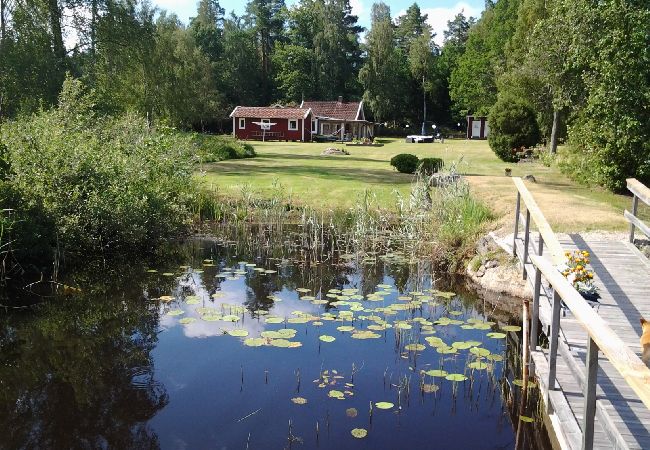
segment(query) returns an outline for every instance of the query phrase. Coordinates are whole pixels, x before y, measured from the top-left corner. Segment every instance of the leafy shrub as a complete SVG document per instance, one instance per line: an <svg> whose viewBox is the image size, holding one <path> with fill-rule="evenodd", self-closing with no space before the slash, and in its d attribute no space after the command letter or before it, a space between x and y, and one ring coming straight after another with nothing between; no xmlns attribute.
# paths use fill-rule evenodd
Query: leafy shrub
<svg viewBox="0 0 650 450"><path fill-rule="evenodd" d="M142 248L174 235L184 228L190 219L190 205L195 193L193 148L190 136L165 127L150 129L144 119L133 116L114 118L99 117L94 114L89 96L83 92L79 81L65 80L59 108L3 125L1 141L6 145L11 169L7 179L22 215L35 205L51 225L51 235L56 238L49 243L64 250L88 253L101 252L118 248ZM27 221L38 221L38 217L28 217Z"/></svg>
<svg viewBox="0 0 650 450"><path fill-rule="evenodd" d="M491 148L500 159L507 162L517 162L516 152L523 148L533 146L539 142L540 134L534 111L524 102L511 96L500 97L489 112L489 122L490 130L488 141Z"/></svg>
<svg viewBox="0 0 650 450"><path fill-rule="evenodd" d="M390 165L392 166L401 173L406 173L411 174L415 172L418 166L418 157L414 155L410 154L399 154L391 158Z"/></svg>
<svg viewBox="0 0 650 450"><path fill-rule="evenodd" d="M196 134L193 140L197 149L197 153L201 161L206 163L215 162L232 159L238 159L255 157L256 154L253 146L247 143L240 142L229 136L220 136Z"/></svg>
<svg viewBox="0 0 650 450"><path fill-rule="evenodd" d="M417 169L418 173L429 176L437 173L440 169L444 167L444 163L443 159L439 158L424 158L419 160L418 168Z"/></svg>

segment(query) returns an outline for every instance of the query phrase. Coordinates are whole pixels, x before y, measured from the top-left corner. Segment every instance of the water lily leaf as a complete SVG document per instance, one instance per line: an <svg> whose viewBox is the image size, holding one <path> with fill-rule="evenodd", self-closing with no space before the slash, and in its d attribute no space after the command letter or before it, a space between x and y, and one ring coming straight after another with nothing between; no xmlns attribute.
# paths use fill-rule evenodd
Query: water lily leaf
<svg viewBox="0 0 650 450"><path fill-rule="evenodd" d="M225 297L226 294L223 292L216 292L212 294L211 297L215 299Z"/></svg>
<svg viewBox="0 0 650 450"><path fill-rule="evenodd" d="M186 304L191 305L195 305L200 303L200 297L195 295L190 295L185 298Z"/></svg>
<svg viewBox="0 0 650 450"><path fill-rule="evenodd" d="M166 314L169 316L177 316L182 315L185 313L184 311L179 309L174 309L176 310L171 310Z"/></svg>
<svg viewBox="0 0 650 450"><path fill-rule="evenodd" d="M535 421L536 420L532 418L527 416L521 415L519 416L519 420L523 422L530 423Z"/></svg>
<svg viewBox="0 0 650 450"><path fill-rule="evenodd" d="M338 390L331 390L328 392L328 396L332 398L340 399L344 399L344 393Z"/></svg>
<svg viewBox="0 0 650 450"><path fill-rule="evenodd" d="M501 330L507 332L517 332L521 330L522 329L520 326L512 325L501 326Z"/></svg>
<svg viewBox="0 0 650 450"><path fill-rule="evenodd" d="M468 368L469 367L476 370L484 370L489 366L485 363L480 361L475 361L473 362L468 364Z"/></svg>
<svg viewBox="0 0 650 450"><path fill-rule="evenodd" d="M454 311L449 311L449 314L455 316L459 316L463 314L463 312L462 311L452 310Z"/></svg>
<svg viewBox="0 0 650 450"><path fill-rule="evenodd" d="M179 323L185 325L190 324L196 321L198 319L191 317L184 317L179 320Z"/></svg>
<svg viewBox="0 0 650 450"><path fill-rule="evenodd" d="M173 296L165 295L160 297L159 296L159 300L165 303L166 303L170 302L174 300L174 298Z"/></svg>
<svg viewBox="0 0 650 450"><path fill-rule="evenodd" d="M487 330L491 329L492 326L490 324L486 323L476 323L473 327L478 330Z"/></svg>
<svg viewBox="0 0 650 450"><path fill-rule="evenodd" d="M405 322L401 322L401 321L395 323L395 327L399 329L406 330L412 329L412 325L409 324Z"/></svg>
<svg viewBox="0 0 650 450"><path fill-rule="evenodd" d="M235 315L226 315L222 317L222 319L223 321L236 322L240 320L240 317Z"/></svg>
<svg viewBox="0 0 650 450"><path fill-rule="evenodd" d="M346 409L346 415L351 418L357 417L358 413L358 412L356 408L350 408Z"/></svg>
<svg viewBox="0 0 650 450"><path fill-rule="evenodd" d="M354 331L355 328L352 326L341 326L337 327L337 330L343 332L350 332Z"/></svg>
<svg viewBox="0 0 650 450"><path fill-rule="evenodd" d="M295 404L303 405L307 403L307 399L306 399L302 397L295 397L290 400Z"/></svg>
<svg viewBox="0 0 650 450"><path fill-rule="evenodd" d="M244 340L244 345L253 347L257 347L262 346L265 344L265 340L262 338L248 338Z"/></svg>
<svg viewBox="0 0 650 450"><path fill-rule="evenodd" d="M474 347L469 350L471 353L476 355L480 357L487 357L489 354L490 356L490 351L488 349L476 347Z"/></svg>
<svg viewBox="0 0 650 450"><path fill-rule="evenodd" d="M493 362L498 362L503 361L503 355L491 354L486 356L488 360L495 361Z"/></svg>
<svg viewBox="0 0 650 450"><path fill-rule="evenodd" d="M229 330L228 333L230 336L239 337L244 337L249 335L249 333L247 330L241 329L237 329L233 330Z"/></svg>
<svg viewBox="0 0 650 450"><path fill-rule="evenodd" d="M468 349L472 347L473 346L471 342L466 342L458 341L460 342L456 342L452 343L452 347L456 348L460 350Z"/></svg>
<svg viewBox="0 0 650 450"><path fill-rule="evenodd" d="M307 296L303 296L298 299L306 301L311 301L317 299L314 296L308 295Z"/></svg>
<svg viewBox="0 0 650 450"><path fill-rule="evenodd" d="M303 324L309 322L309 318L305 317L296 317L287 319L288 324L289 323L296 324Z"/></svg>
<svg viewBox="0 0 650 450"><path fill-rule="evenodd" d="M284 348L289 348L291 345L291 341L284 339L281 338L277 339L273 339L270 341L270 345L275 347Z"/></svg>
<svg viewBox="0 0 650 450"><path fill-rule="evenodd" d="M456 382L463 381L467 380L467 376L463 375L465 374L460 374L456 373L454 374L449 374L445 377L447 380Z"/></svg>
<svg viewBox="0 0 650 450"><path fill-rule="evenodd" d="M202 315L201 318L202 320L211 322L218 321L222 319L222 315L218 314L204 314L206 315Z"/></svg>
<svg viewBox="0 0 650 450"><path fill-rule="evenodd" d="M174 276L174 273L168 272L166 272L161 274L163 275L161 276L172 277Z"/></svg>
<svg viewBox="0 0 650 450"><path fill-rule="evenodd" d="M362 428L356 428L352 430L351 431L352 436L358 439L361 439L366 437L368 433L367 430L366 430Z"/></svg>
<svg viewBox="0 0 650 450"><path fill-rule="evenodd" d="M492 333L487 333L487 337L495 339L502 339L506 337L506 335L505 333L495 332L490 332Z"/></svg>
<svg viewBox="0 0 650 450"><path fill-rule="evenodd" d="M284 318L278 317L268 317L265 319L265 323L272 324L279 324L284 322Z"/></svg>
<svg viewBox="0 0 650 450"><path fill-rule="evenodd" d="M311 289L305 288L297 288L296 291L302 293L312 292L311 291Z"/></svg>
<svg viewBox="0 0 650 450"><path fill-rule="evenodd" d="M425 374L434 377L446 377L448 374L449 373L444 370L437 369L433 369L425 372Z"/></svg>
<svg viewBox="0 0 650 450"><path fill-rule="evenodd" d="M322 335L318 338L322 341L325 342L332 342L336 340L336 338L332 336L326 335Z"/></svg>
<svg viewBox="0 0 650 450"><path fill-rule="evenodd" d="M379 338L382 336L379 334L375 333L371 331L356 331L350 336L354 339L374 339Z"/></svg>
<svg viewBox="0 0 650 450"><path fill-rule="evenodd" d="M423 384L422 387L422 391L425 393L434 393L438 391L439 390L439 386L435 384Z"/></svg>
<svg viewBox="0 0 650 450"><path fill-rule="evenodd" d="M155 269L151 269L147 270L147 273L155 273L159 272Z"/></svg>
<svg viewBox="0 0 650 450"><path fill-rule="evenodd" d="M394 407L394 404L390 402L378 402L373 405L379 409L385 410L390 409Z"/></svg>
<svg viewBox="0 0 650 450"><path fill-rule="evenodd" d="M405 349L409 351L421 351L425 350L426 347L422 344L418 343L413 343L405 345Z"/></svg>

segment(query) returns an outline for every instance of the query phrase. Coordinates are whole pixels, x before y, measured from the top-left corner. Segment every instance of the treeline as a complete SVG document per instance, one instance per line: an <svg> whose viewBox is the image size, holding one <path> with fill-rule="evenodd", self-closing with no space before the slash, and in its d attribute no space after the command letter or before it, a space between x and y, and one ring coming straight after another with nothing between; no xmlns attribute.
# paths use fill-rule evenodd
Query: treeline
<svg viewBox="0 0 650 450"><path fill-rule="evenodd" d="M517 117L508 111L511 104L525 117L535 117L535 124L526 124L554 153L559 140L569 143L557 162L573 177L620 191L629 175L650 182L650 8L647 0L486 0L486 9L477 21L460 13L449 23L441 46L436 45L426 16L415 3L396 18L385 3L373 4L369 31L360 27L348 0L301 0L289 8L282 0L249 0L244 15L227 14L217 0L198 0L196 14L186 26L175 16L153 8L148 1L133 0L0 0L0 121L54 106L67 72L93 91L95 110L116 116L132 111L152 122L189 129L227 131L231 123L226 117L235 105L298 104L302 99L331 100L341 95L347 99L364 99L372 119L401 126L421 123L425 106L428 121L441 125L465 124L465 114L488 115L496 104L500 117Z"/></svg>
<svg viewBox="0 0 650 450"><path fill-rule="evenodd" d="M650 35L650 4L645 0L607 0L596 2L581 0L486 0L486 9L477 23L471 28L463 54L458 57L450 78L450 94L455 107L462 111L480 114L490 114L490 119L503 119L514 134L526 127L531 135L538 133L554 154L559 138L566 138L567 146L558 156L557 162L566 173L579 181L601 185L616 191L624 191L626 177L635 177L650 184ZM528 114L536 117L536 127L526 121ZM508 116L517 118L517 123L507 124Z"/></svg>
<svg viewBox="0 0 650 450"><path fill-rule="evenodd" d="M383 4L373 5L373 26L367 35L367 45L362 44L364 32L352 10L349 0L302 0L290 8L281 0L249 0L244 15L226 14L217 0L198 0L196 14L186 26L175 15L153 8L149 2L136 0L0 0L2 7L0 34L0 120L55 105L66 73L70 73L95 92L97 108L114 115L134 110L152 123L159 121L180 127L199 129L228 126L227 116L235 105L298 104L302 99L331 100L341 96L347 99L367 99L374 118L382 121L421 122L424 93L427 97L428 116L439 123L452 121L451 105L446 82L455 57L466 39L471 20L459 15L452 23L447 38L450 58L441 58L441 50L433 42L434 35L417 5L411 6L403 16L392 19L389 8Z"/></svg>

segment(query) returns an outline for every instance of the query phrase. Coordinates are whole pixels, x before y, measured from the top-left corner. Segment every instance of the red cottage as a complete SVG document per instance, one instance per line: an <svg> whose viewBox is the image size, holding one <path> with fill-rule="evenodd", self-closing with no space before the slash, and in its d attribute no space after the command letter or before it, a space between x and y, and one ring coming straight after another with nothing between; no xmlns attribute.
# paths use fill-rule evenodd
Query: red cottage
<svg viewBox="0 0 650 450"><path fill-rule="evenodd" d="M237 106L230 115L233 121L233 136L239 139L248 140L277 140L311 142L312 111L308 108L294 108L277 106L271 107L253 107Z"/></svg>

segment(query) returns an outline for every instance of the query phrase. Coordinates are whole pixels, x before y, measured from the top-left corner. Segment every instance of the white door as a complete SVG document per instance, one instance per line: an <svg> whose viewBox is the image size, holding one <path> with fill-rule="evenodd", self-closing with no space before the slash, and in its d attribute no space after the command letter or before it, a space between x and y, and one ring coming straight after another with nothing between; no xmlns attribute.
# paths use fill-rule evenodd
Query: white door
<svg viewBox="0 0 650 450"><path fill-rule="evenodd" d="M485 122L484 131L484 138L487 138L489 134L489 126L487 121Z"/></svg>
<svg viewBox="0 0 650 450"><path fill-rule="evenodd" d="M472 121L472 138L481 138L481 133L480 135L481 127L481 122L479 121L474 121L476 120Z"/></svg>

